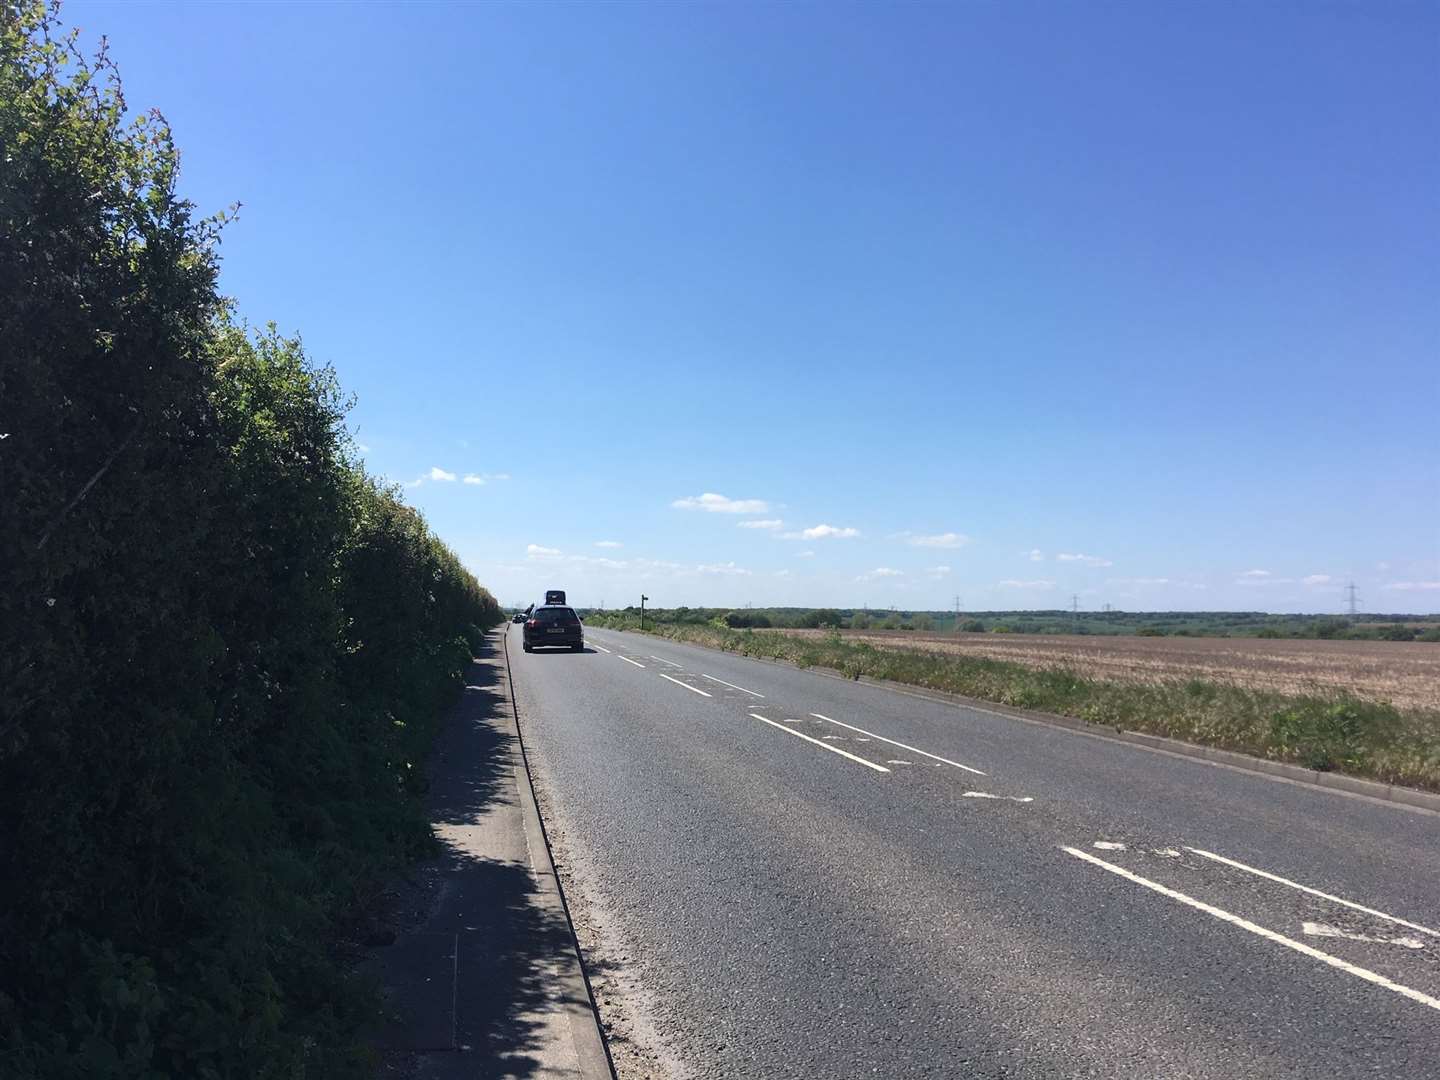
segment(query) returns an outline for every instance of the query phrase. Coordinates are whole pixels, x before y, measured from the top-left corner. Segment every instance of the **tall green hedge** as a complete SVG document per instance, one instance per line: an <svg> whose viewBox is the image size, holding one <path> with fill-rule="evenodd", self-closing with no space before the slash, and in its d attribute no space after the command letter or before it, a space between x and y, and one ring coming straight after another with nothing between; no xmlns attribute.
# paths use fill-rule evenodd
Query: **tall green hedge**
<svg viewBox="0 0 1440 1080"><path fill-rule="evenodd" d="M336 949L341 927L368 883L427 844L415 780L432 719L456 686L481 630L501 618L496 603L393 490L364 473L344 429L345 403L332 372L309 363L299 341L237 325L217 292L215 247L222 218L199 219L176 191L177 152L158 113L130 120L108 58L86 59L43 6L3 0L0 30L0 1077L333 1077L365 1072L358 1034L370 1006Z"/></svg>

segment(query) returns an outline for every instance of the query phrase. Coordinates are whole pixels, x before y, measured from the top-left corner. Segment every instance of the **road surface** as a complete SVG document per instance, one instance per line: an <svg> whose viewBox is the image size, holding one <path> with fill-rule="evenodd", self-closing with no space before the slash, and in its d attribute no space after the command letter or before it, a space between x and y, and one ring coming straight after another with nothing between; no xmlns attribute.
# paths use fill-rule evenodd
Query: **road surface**
<svg viewBox="0 0 1440 1080"><path fill-rule="evenodd" d="M602 910L672 1054L695 1077L1416 1077L1440 1075L1440 817L1289 784L973 709L631 633L587 629L588 651L523 653L513 626L510 656L524 739L582 892Z"/></svg>

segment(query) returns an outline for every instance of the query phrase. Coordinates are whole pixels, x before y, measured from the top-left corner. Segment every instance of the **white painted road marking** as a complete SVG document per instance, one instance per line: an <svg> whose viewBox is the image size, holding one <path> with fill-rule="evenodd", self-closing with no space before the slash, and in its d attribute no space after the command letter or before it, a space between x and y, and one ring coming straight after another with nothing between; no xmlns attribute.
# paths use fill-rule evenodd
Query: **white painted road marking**
<svg viewBox="0 0 1440 1080"><path fill-rule="evenodd" d="M598 649L608 654L612 652L612 651L591 641L589 644Z"/></svg>
<svg viewBox="0 0 1440 1080"><path fill-rule="evenodd" d="M1004 800L1026 803L1033 802L1033 797L1002 796L984 792L976 791L967 791L963 793L961 797Z"/></svg>
<svg viewBox="0 0 1440 1080"><path fill-rule="evenodd" d="M650 655L649 658L669 665L678 669L683 667L683 665L674 662L654 655Z"/></svg>
<svg viewBox="0 0 1440 1080"><path fill-rule="evenodd" d="M1339 938L1364 942L1397 945L1412 949L1425 949L1425 943L1420 937L1406 936L1391 938L1368 935L1348 931L1322 923L1307 921L1302 924L1302 930L1306 935Z"/></svg>
<svg viewBox="0 0 1440 1080"><path fill-rule="evenodd" d="M1115 850L1122 851L1127 850L1127 845L1121 842L1099 841L1095 841L1092 846L1097 849L1102 850Z"/></svg>
<svg viewBox="0 0 1440 1080"><path fill-rule="evenodd" d="M803 739L829 751L840 755L865 766L879 772L886 773L891 772L887 768L814 738L792 728L788 728L783 725L758 714L751 712L752 717L780 730Z"/></svg>
<svg viewBox="0 0 1440 1080"><path fill-rule="evenodd" d="M983 776L987 774L977 769L930 753L846 723L838 721L818 713L809 714L823 721L838 725L916 753L975 774Z"/></svg>
<svg viewBox="0 0 1440 1080"><path fill-rule="evenodd" d="M711 676L707 674L701 673L701 676L709 680L754 696L763 700L764 695L718 678Z"/></svg>
<svg viewBox="0 0 1440 1080"><path fill-rule="evenodd" d="M660 677L665 679L697 694L708 698L712 696L711 694L685 683L666 674L662 673L658 673Z"/></svg>
<svg viewBox="0 0 1440 1080"><path fill-rule="evenodd" d="M630 663L638 667L643 668L647 666L622 655L618 657L623 661Z"/></svg>
<svg viewBox="0 0 1440 1080"><path fill-rule="evenodd" d="M1440 1000L1293 939L1270 930L1241 917L1142 877L1124 868L1105 861L1085 851L1068 846L1061 849L1065 852L1123 878L1224 921L1333 967L1401 995L1440 1012Z"/></svg>
<svg viewBox="0 0 1440 1080"><path fill-rule="evenodd" d="M1188 847L1187 850L1204 857L1342 905L1395 923L1435 937L1440 937L1440 931L1435 930L1298 883L1271 873L1202 849Z"/></svg>

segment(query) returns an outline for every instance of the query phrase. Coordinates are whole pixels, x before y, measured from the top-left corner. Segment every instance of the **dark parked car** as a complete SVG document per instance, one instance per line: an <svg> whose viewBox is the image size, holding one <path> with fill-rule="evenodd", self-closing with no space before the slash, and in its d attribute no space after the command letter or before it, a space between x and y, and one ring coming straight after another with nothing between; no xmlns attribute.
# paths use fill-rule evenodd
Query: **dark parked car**
<svg viewBox="0 0 1440 1080"><path fill-rule="evenodd" d="M583 626L576 612L570 607L558 605L545 605L534 608L523 629L523 648L527 653L538 647L561 646L570 648L575 651L584 651Z"/></svg>
<svg viewBox="0 0 1440 1080"><path fill-rule="evenodd" d="M527 616L525 612L516 612L512 619L512 622L517 623L523 623L527 620Z"/></svg>

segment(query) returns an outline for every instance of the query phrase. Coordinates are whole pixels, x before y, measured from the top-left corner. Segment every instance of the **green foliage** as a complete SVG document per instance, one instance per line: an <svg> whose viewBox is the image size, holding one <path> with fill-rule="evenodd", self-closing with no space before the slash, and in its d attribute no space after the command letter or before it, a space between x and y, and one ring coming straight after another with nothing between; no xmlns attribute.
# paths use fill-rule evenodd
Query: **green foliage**
<svg viewBox="0 0 1440 1080"><path fill-rule="evenodd" d="M1318 621L1312 627L1314 636L1323 639L1330 639L1344 636L1350 625L1348 621L1342 618L1326 618Z"/></svg>
<svg viewBox="0 0 1440 1080"><path fill-rule="evenodd" d="M972 633L983 633L986 629L984 622L978 619L971 619L964 622L960 628L963 632Z"/></svg>
<svg viewBox="0 0 1440 1080"><path fill-rule="evenodd" d="M910 627L917 631L924 632L930 632L934 630L934 620L928 615L922 613L913 616L910 622Z"/></svg>
<svg viewBox="0 0 1440 1080"><path fill-rule="evenodd" d="M871 620L867 613L862 611L852 615L849 622L849 628L853 630L864 630L869 628L871 624Z"/></svg>
<svg viewBox="0 0 1440 1080"><path fill-rule="evenodd" d="M0 519L0 687L0 1037L5 1075L69 1077L333 1077L365 1070L357 1033L374 1007L336 950L342 923L369 881L428 843L412 779L435 711L454 690L480 628L500 618L496 604L393 491L377 484L353 461L343 423L346 406L332 373L309 364L298 341L234 325L216 291L214 247L220 220L198 220L175 190L178 153L157 113L129 122L108 60L85 61L41 6L10 2L0 11L0 432L0 476L7 507Z"/></svg>

